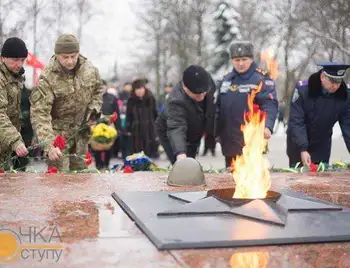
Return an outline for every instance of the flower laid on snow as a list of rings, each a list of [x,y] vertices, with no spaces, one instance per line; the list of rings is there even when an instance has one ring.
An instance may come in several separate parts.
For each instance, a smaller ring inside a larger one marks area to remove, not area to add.
[[[124,162],[124,166],[129,166],[135,171],[150,171],[155,170],[158,168],[148,156],[143,153],[145,152],[139,152],[141,153],[136,153],[132,155],[127,156]]]
[[[124,173],[133,173],[134,172],[132,168],[133,167],[127,166],[125,166],[123,172]]]
[[[55,167],[48,167],[48,171],[47,169],[46,173],[51,174],[58,173],[58,169]]]
[[[311,173],[312,172],[317,172],[318,170],[318,166],[316,164],[312,163],[311,163],[309,167]]]

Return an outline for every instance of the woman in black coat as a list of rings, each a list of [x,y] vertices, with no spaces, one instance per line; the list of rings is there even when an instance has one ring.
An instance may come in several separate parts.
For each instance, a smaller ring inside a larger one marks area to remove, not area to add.
[[[146,88],[145,79],[136,79],[132,84],[132,92],[127,104],[126,118],[127,126],[127,131],[128,135],[132,136],[132,153],[138,153],[142,151],[148,156],[152,158],[157,157],[157,139],[155,129],[155,121],[157,117],[156,101],[152,93]]]

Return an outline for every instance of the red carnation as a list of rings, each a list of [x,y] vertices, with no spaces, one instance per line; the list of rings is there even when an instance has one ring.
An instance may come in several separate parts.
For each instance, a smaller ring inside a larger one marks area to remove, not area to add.
[[[59,148],[62,152],[66,147],[66,140],[64,136],[60,136],[60,135],[56,137],[53,143],[53,145],[55,148]]]
[[[116,112],[114,112],[110,120],[110,124],[114,123],[118,118],[118,116]]]
[[[316,164],[312,163],[311,163],[309,168],[310,170],[310,172],[317,172],[317,170],[318,166]]]
[[[92,157],[90,153],[91,152],[87,152],[85,155],[84,161],[87,166],[89,166],[92,162]]]
[[[48,169],[46,173],[50,174],[57,173],[58,173],[58,169],[55,167],[48,167]]]
[[[129,166],[125,166],[123,173],[133,173],[134,172],[132,168]]]
[[[0,174],[4,174],[6,172],[4,170],[0,169]]]

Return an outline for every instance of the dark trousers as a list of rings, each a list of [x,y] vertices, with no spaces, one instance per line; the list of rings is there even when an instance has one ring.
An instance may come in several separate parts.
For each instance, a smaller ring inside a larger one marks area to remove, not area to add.
[[[237,157],[235,156],[225,156],[225,164],[226,168],[227,168],[231,167],[232,161],[233,160]]]
[[[122,153],[122,159],[125,160],[127,156],[131,155],[132,149],[132,138],[133,137],[122,134],[119,141],[120,142],[119,147]]]
[[[110,160],[111,156],[111,150],[106,150],[108,151],[94,151],[95,160],[96,164],[96,168],[98,169],[102,169],[104,168],[109,169]]]
[[[172,148],[170,143],[168,139],[164,138],[160,138],[160,143],[162,146],[168,158],[172,165],[176,162],[176,156],[175,156]],[[186,153],[187,157],[195,158],[196,156],[199,145],[200,144],[191,144],[187,146],[187,151]]]
[[[204,157],[207,153],[209,149],[210,150],[213,157],[214,155],[215,157],[215,151],[216,143],[215,139],[213,135],[207,135],[205,138],[205,142],[203,154]]]
[[[113,156],[117,158],[118,158],[118,156],[120,149],[120,136],[118,136],[114,143],[112,147],[113,154],[111,155]]]

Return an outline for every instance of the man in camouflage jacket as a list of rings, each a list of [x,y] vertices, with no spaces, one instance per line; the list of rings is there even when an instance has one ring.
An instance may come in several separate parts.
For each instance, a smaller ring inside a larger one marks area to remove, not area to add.
[[[31,118],[34,131],[38,138],[39,143],[43,144],[45,154],[48,156],[48,165],[56,167],[59,169],[81,170],[86,168],[83,157],[88,150],[89,130],[87,133],[82,130],[92,116],[100,113],[102,102],[102,82],[98,70],[84,57],[79,52],[79,43],[74,35],[64,34],[58,37],[55,46],[55,54],[52,58],[39,77],[38,83],[32,93],[30,98],[31,104]],[[60,149],[53,146],[53,141],[57,135],[65,136],[67,143],[67,147],[69,156],[64,156]]]
[[[2,48],[1,54],[0,73],[0,169],[9,170],[11,163],[11,154],[14,151],[18,157],[23,157],[27,155],[28,151],[24,143],[20,133],[21,125],[21,93],[24,83],[24,72],[23,65],[28,54],[28,52],[25,44],[20,38],[13,37],[6,40]]]

